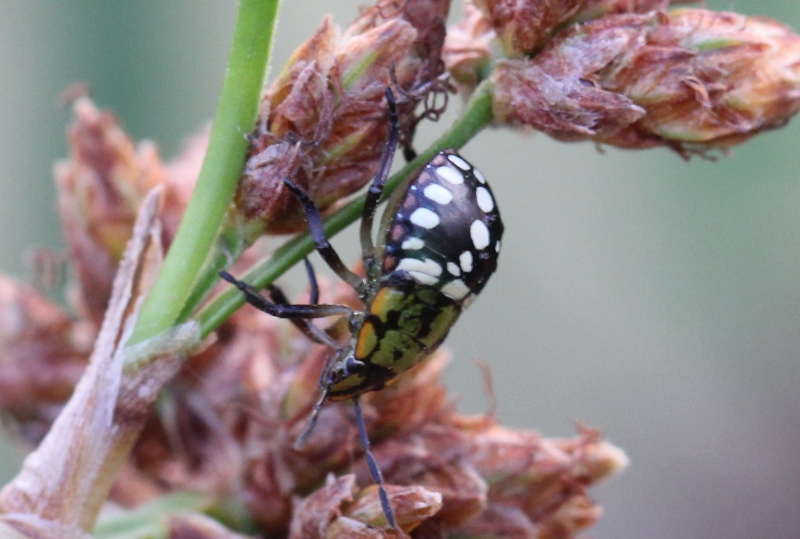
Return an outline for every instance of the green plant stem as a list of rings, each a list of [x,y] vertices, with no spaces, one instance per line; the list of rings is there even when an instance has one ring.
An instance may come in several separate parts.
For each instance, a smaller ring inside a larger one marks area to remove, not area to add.
[[[492,121],[491,83],[487,80],[478,86],[461,116],[445,134],[388,180],[384,192],[384,198],[388,197],[401,183],[410,179],[439,151],[446,148],[459,149]],[[294,237],[272,253],[270,257],[254,265],[241,279],[259,289],[264,288],[313,251],[314,246],[309,234],[305,233]],[[233,286],[221,293],[202,310],[198,317],[202,338],[206,337],[244,303],[242,294]],[[324,225],[327,236],[332,237],[358,219],[362,214],[365,197],[363,194],[346,205],[337,212],[326,219]]]
[[[179,316],[194,287],[208,254],[212,249],[241,172],[248,146],[245,136],[253,127],[268,60],[279,0],[241,0],[228,64],[218,107],[212,129],[208,148],[197,184],[183,219],[155,284],[146,300],[129,343],[134,344],[163,332],[179,321]]]

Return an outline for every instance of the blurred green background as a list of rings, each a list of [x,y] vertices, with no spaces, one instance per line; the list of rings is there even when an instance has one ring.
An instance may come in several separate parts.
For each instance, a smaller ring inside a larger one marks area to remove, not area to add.
[[[606,514],[589,535],[603,539],[663,539],[681,537],[800,538],[800,335],[800,121],[760,136],[714,162],[695,159],[688,163],[666,150],[632,152],[606,148],[601,154],[592,144],[560,144],[546,138],[494,130],[484,132],[462,152],[490,178],[507,227],[499,271],[481,297],[458,324],[447,344],[455,353],[447,378],[464,411],[479,413],[487,406],[476,358],[491,364],[500,420],[510,425],[537,429],[549,436],[572,436],[576,418],[598,428],[629,453],[633,465],[622,477],[594,491]],[[59,93],[73,81],[86,81],[99,105],[115,110],[133,137],[157,140],[165,157],[175,154],[184,138],[213,116],[235,16],[235,1],[75,0],[70,2],[6,0],[0,4],[0,118],[0,231],[0,270],[26,280],[31,272],[22,261],[30,246],[61,247],[51,175],[52,164],[67,152],[62,130],[69,114],[57,105]],[[357,1],[285,1],[277,35],[274,71],[329,12],[343,25],[355,16]],[[795,0],[707,1],[709,7],[771,16],[800,29],[800,4]],[[19,464],[14,456],[0,460],[0,470],[7,478]],[[431,140],[442,127],[427,125],[417,145]],[[336,240],[352,257],[356,252],[352,238]]]

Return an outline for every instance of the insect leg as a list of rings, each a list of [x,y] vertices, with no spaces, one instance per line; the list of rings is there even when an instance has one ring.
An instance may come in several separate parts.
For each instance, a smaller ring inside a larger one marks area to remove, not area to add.
[[[252,286],[235,278],[225,271],[218,272],[222,278],[234,285],[243,293],[246,301],[255,307],[275,317],[288,319],[321,318],[329,316],[342,315],[352,318],[355,313],[351,308],[344,305],[322,304],[314,304],[298,305],[273,302],[263,296]]]
[[[339,343],[334,340],[324,331],[319,328],[309,320],[301,318],[290,318],[290,322],[298,328],[304,335],[315,342],[329,346],[336,349],[340,348]],[[319,292],[312,266],[308,260],[304,259],[306,266],[307,273],[309,277],[311,290],[309,303],[312,305],[318,304]],[[291,305],[283,292],[278,286],[271,284],[268,288],[272,300],[275,304],[286,305]]]
[[[332,385],[332,380],[327,380],[323,386],[322,391],[307,421],[306,426],[296,440],[294,444],[294,450],[300,450],[306,443],[308,438],[315,426],[320,412]],[[341,351],[340,349],[336,356],[332,359],[331,363],[338,361],[341,356]],[[329,366],[327,366],[323,371],[323,379],[326,375],[325,372],[329,370]]]
[[[332,270],[343,280],[355,288],[358,293],[363,296],[365,287],[364,280],[353,272],[345,265],[328,240],[325,233],[322,219],[318,209],[305,190],[295,184],[288,179],[284,179],[283,183],[298,199],[303,207],[305,217],[309,225],[310,233],[319,254]]]
[[[387,521],[391,528],[398,528],[393,509],[391,505],[384,487],[384,482],[382,474],[372,454],[371,447],[366,431],[362,412],[359,401],[359,397],[357,395],[353,400],[357,425],[361,444],[372,477],[379,489],[379,496],[382,508]]]
[[[310,262],[308,258],[304,258],[304,264],[309,282],[310,290],[310,296],[309,303],[313,304],[317,304],[319,300],[319,288],[314,269]]]
[[[397,147],[399,136],[399,120],[394,96],[390,88],[386,88],[385,94],[389,112],[389,127],[387,139],[384,148],[378,170],[367,192],[360,229],[360,236],[364,268],[369,281],[375,281],[379,277],[380,267],[376,259],[375,248],[372,236],[373,220],[387,179],[392,165],[393,157]]]

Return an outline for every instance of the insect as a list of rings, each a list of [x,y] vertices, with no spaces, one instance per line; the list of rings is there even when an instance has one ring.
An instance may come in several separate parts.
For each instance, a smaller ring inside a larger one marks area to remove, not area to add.
[[[461,313],[481,291],[496,268],[503,227],[492,192],[481,173],[450,148],[436,154],[412,180],[391,199],[382,220],[383,241],[376,247],[372,235],[373,222],[397,145],[399,133],[397,112],[392,92],[387,88],[386,95],[390,120],[390,129],[377,173],[367,192],[360,228],[363,265],[366,276],[361,277],[347,268],[326,238],[319,212],[305,191],[287,179],[284,183],[302,204],[317,251],[336,274],[356,289],[365,307],[362,313],[342,305],[317,304],[318,294],[313,271],[306,260],[306,265],[312,290],[310,304],[290,305],[278,289],[272,287],[270,300],[251,286],[222,271],[221,276],[241,290],[247,302],[276,317],[291,319],[310,339],[332,346],[334,353],[321,374],[319,385],[321,392],[305,430],[295,445],[301,446],[313,428],[319,411],[326,400],[340,401],[353,399],[361,442],[372,477],[378,485],[383,510],[390,527],[397,528],[396,520],[384,488],[382,475],[372,456],[358,397],[366,392],[378,390],[433,353],[443,341]],[[339,344],[314,325],[310,319],[338,315],[348,317],[352,337],[347,345]]]

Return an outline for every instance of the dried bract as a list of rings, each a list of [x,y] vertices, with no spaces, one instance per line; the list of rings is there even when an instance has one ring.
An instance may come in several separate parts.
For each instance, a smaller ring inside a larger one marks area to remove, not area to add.
[[[328,484],[315,492],[298,506],[289,537],[293,539],[331,539],[359,537],[374,538],[409,537],[405,533],[395,530],[387,529],[384,515],[378,497],[377,488],[373,485],[360,490],[356,485],[355,476],[347,475],[336,479],[330,478]],[[388,491],[397,514],[398,524],[405,531],[413,530],[424,520],[435,514],[442,506],[441,495],[417,486],[402,487],[398,486],[389,486]]]
[[[549,440],[531,432],[514,431],[494,425],[482,428],[469,439],[470,447],[469,457],[479,474],[489,482],[489,507],[476,518],[465,523],[462,529],[465,537],[493,536],[512,537],[562,538],[573,537],[596,521],[600,514],[599,507],[591,501],[587,494],[587,488],[596,482],[619,473],[628,465],[628,459],[619,449],[601,440],[598,432],[583,427],[578,438],[563,440]],[[537,530],[534,535],[525,535],[531,530]]]
[[[389,85],[395,90],[402,121],[408,131],[414,123],[413,110],[422,99],[437,87],[449,0],[384,0],[364,12],[345,32],[326,18],[312,37],[295,52],[278,78],[269,88],[262,101],[259,124],[253,136],[250,152],[237,194],[237,205],[247,224],[248,234],[256,235],[267,228],[271,233],[297,230],[303,221],[298,203],[281,183],[287,177],[307,191],[320,208],[325,208],[364,185],[376,172],[387,129],[384,90]]]
[[[576,19],[583,21],[600,17],[605,15],[629,13],[646,13],[652,11],[658,11],[667,9],[671,5],[698,3],[694,0],[592,0],[587,3],[582,11],[577,15]]]

